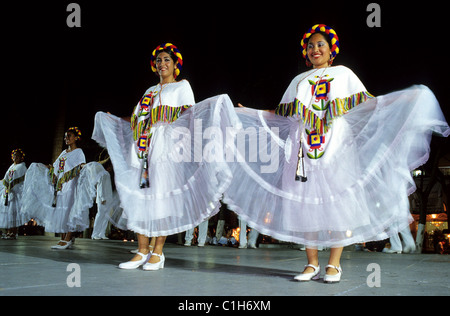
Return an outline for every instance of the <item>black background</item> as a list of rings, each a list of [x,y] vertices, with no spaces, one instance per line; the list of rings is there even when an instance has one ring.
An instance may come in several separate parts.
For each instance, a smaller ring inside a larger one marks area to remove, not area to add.
[[[414,84],[425,84],[435,93],[448,120],[450,116],[450,109],[446,78],[449,74],[450,48],[447,6],[444,2],[376,1],[381,7],[381,28],[370,28],[367,24],[367,7],[372,1],[192,1],[60,1],[18,1],[1,6],[2,52],[2,80],[0,132],[2,136],[0,150],[0,175],[10,166],[10,151],[20,146],[26,153],[27,166],[32,162],[51,163],[53,141],[58,111],[64,106],[66,110],[65,127],[79,126],[84,136],[88,162],[94,158],[95,144],[90,140],[96,111],[108,111],[119,116],[129,116],[145,90],[159,81],[150,68],[150,54],[156,46],[164,42],[171,42],[179,48],[183,56],[184,64],[180,78],[189,79],[197,102],[219,94],[228,94],[234,103],[261,109],[273,109],[278,103],[291,80],[299,73],[308,70],[301,55],[300,39],[313,24],[323,23],[335,28],[340,40],[341,50],[335,61],[335,65],[345,65],[354,71],[373,95],[380,95],[406,88]],[[67,7],[70,2],[77,2],[81,8],[81,28],[69,28],[65,22],[68,16]]]

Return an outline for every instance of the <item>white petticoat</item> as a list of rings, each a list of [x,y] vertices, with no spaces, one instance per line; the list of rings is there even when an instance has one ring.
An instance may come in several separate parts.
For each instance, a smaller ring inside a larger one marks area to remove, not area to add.
[[[295,181],[299,143],[299,120],[291,117],[282,117],[267,112],[245,109],[236,110],[246,132],[254,128],[257,132],[258,149],[255,157],[255,152],[249,154],[250,136],[246,142],[246,147],[239,146],[240,162],[230,164],[234,176],[231,184],[225,195],[224,201],[247,222],[250,227],[280,240],[313,246],[339,247],[362,242],[386,239],[406,227],[412,220],[409,208],[408,196],[416,189],[410,171],[425,163],[429,156],[429,144],[433,132],[446,137],[450,134],[450,129],[432,92],[426,86],[415,86],[409,89],[371,99],[359,105],[334,121],[332,139],[327,139],[328,147],[322,158],[315,160],[305,157],[306,182]],[[304,145],[306,140],[303,134]]]
[[[149,168],[150,188],[140,189],[139,184],[141,170],[140,163],[136,156],[136,151],[129,123],[113,115],[100,112],[96,114],[94,131],[92,138],[102,146],[107,148],[114,168],[116,188],[119,194],[123,213],[119,216],[110,213],[110,220],[119,228],[128,229],[147,236],[165,236],[185,231],[196,226],[217,212],[216,208],[223,193],[229,185],[232,175],[225,161],[223,150],[226,127],[234,126],[238,121],[231,102],[228,96],[222,95],[201,102],[186,111],[173,123],[158,123],[153,126],[148,160]],[[121,208],[116,208],[120,213]]]
[[[23,182],[15,185],[12,191],[8,195],[8,205],[5,205],[5,187],[0,180],[0,228],[11,228],[18,227],[24,224],[28,221],[23,215],[20,211],[21,207],[22,194],[23,188]]]
[[[93,206],[95,195],[96,197],[96,184],[101,174],[96,167],[100,164],[94,162],[88,164],[80,171],[80,175],[65,183],[62,190],[57,193],[56,207],[52,206],[54,195],[54,187],[51,182],[48,174],[49,170],[44,164],[38,163],[32,163],[27,172],[24,185],[22,204],[22,212],[24,217],[29,219],[34,218],[39,226],[44,226],[46,232],[63,233],[81,231],[89,227],[89,208]]]

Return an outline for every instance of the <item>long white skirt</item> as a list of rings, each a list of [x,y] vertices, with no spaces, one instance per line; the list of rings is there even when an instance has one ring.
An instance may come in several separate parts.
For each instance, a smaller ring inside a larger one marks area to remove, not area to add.
[[[98,173],[92,172],[90,166],[98,163],[92,163],[85,165],[89,167],[81,169],[80,175],[69,181],[63,184],[62,190],[57,192],[56,207],[52,207],[54,195],[54,187],[51,182],[48,173],[48,169],[44,164],[38,163],[32,163],[27,171],[24,183],[21,214],[28,219],[34,218],[39,226],[44,226],[46,232],[63,233],[81,231],[89,227],[89,219],[88,217],[89,209],[93,204],[96,192],[95,187],[98,177]]]
[[[21,207],[22,194],[23,188],[23,182],[18,184],[14,186],[13,190],[8,195],[8,205],[5,205],[5,187],[0,180],[0,228],[11,228],[18,227],[26,223],[28,219],[26,219],[20,211]]]
[[[250,109],[237,109],[238,115],[243,125],[243,131],[247,133],[252,129],[257,130],[258,151],[248,149],[256,141],[250,137],[245,140],[246,148],[235,143],[238,150],[236,162],[230,164],[234,176],[223,200],[247,222],[250,227],[280,240],[313,246],[339,247],[362,242],[386,239],[408,226],[412,220],[409,208],[408,195],[415,191],[415,184],[410,171],[425,163],[429,156],[429,144],[433,132],[446,137],[450,131],[437,101],[432,92],[426,86],[415,86],[409,89],[374,98],[356,107],[333,122],[333,134],[323,157],[317,160],[305,159],[306,182],[295,181],[299,143],[299,119],[287,118],[269,113]]]
[[[229,97],[224,94],[201,102],[188,109],[173,123],[159,123],[151,128],[153,133],[149,150],[148,164],[150,188],[140,189],[141,163],[136,156],[136,148],[133,141],[131,128],[129,123],[113,115],[100,112],[96,114],[94,131],[92,138],[102,146],[107,148],[114,168],[116,189],[119,193],[123,214],[118,207],[119,214],[110,214],[110,220],[119,228],[128,229],[147,236],[165,236],[185,231],[196,226],[217,212],[217,206],[224,192],[230,184],[232,175],[223,155],[224,139],[228,127],[238,124],[238,120]]]

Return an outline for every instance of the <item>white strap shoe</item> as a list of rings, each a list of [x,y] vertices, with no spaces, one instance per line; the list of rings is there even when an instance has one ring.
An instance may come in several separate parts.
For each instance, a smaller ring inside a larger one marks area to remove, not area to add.
[[[302,273],[294,277],[295,280],[299,281],[304,282],[312,280],[318,280],[320,277],[320,265],[318,266],[317,267],[311,264],[309,264],[305,266],[305,270],[308,267],[310,267],[314,269],[314,272],[308,273]]]
[[[72,240],[70,241],[60,240],[57,245],[51,246],[51,249],[56,249],[61,250],[71,248],[73,244]],[[64,245],[60,245],[59,243],[65,243]]]
[[[143,266],[143,270],[148,271],[154,271],[165,268],[164,267],[165,259],[165,257],[163,253],[160,255],[156,253],[151,254],[157,256],[158,256],[160,260],[156,263],[152,263],[148,262]]]
[[[324,282],[327,283],[337,283],[340,281],[342,274],[342,269],[339,265],[339,267],[332,265],[327,265],[326,268],[332,268],[337,270],[339,272],[335,275],[331,275],[325,274],[324,278]]]
[[[140,252],[137,252],[137,255],[141,256],[141,259],[136,261],[130,261],[119,264],[118,268],[119,267],[121,269],[135,269],[144,264],[148,261],[151,255],[151,253],[147,254],[144,254]]]

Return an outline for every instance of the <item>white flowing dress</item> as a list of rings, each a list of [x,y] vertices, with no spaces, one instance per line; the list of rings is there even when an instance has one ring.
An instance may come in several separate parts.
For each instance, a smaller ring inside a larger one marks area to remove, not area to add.
[[[24,162],[17,164],[12,164],[5,174],[4,179],[0,183],[0,228],[11,228],[18,227],[24,224],[27,220],[20,211],[22,202],[23,184],[27,168]]]
[[[237,152],[235,163],[229,163],[234,176],[223,200],[252,227],[277,239],[312,246],[338,247],[363,242],[385,239],[404,229],[412,220],[409,208],[408,196],[416,189],[410,171],[425,163],[429,156],[429,143],[433,133],[447,137],[450,131],[437,101],[432,92],[426,86],[414,86],[408,89],[375,98],[367,92],[363,84],[351,70],[343,66],[321,69],[314,69],[296,77],[289,86],[274,114],[247,108],[236,110],[244,128],[237,136],[234,144],[227,144]],[[307,182],[295,181],[301,142],[304,154],[303,167]]]
[[[108,150],[114,169],[116,186],[121,202],[121,208],[116,208],[119,212],[111,214],[110,220],[119,228],[126,229],[151,237],[156,236],[165,236],[185,231],[196,226],[216,213],[219,200],[231,181],[232,176],[223,156],[223,139],[227,127],[239,123],[231,102],[227,95],[215,97],[196,104],[188,81],[183,80],[175,83],[150,87],[145,93],[133,112],[132,124],[113,115],[100,112],[96,114],[94,131],[92,138]],[[149,188],[140,189],[141,175],[145,159],[143,154],[148,148],[148,159]]]
[[[79,231],[69,226],[70,215],[77,199],[78,191],[77,187],[81,171],[81,165],[85,163],[85,157],[83,151],[79,148],[69,152],[65,149],[56,160],[50,170],[44,164],[38,163],[32,163],[26,173],[24,186],[22,206],[22,211],[27,218],[34,218],[39,226],[44,226],[47,232],[63,233]],[[89,209],[89,203],[81,207],[85,209]],[[84,201],[91,200],[87,197],[84,197]]]

